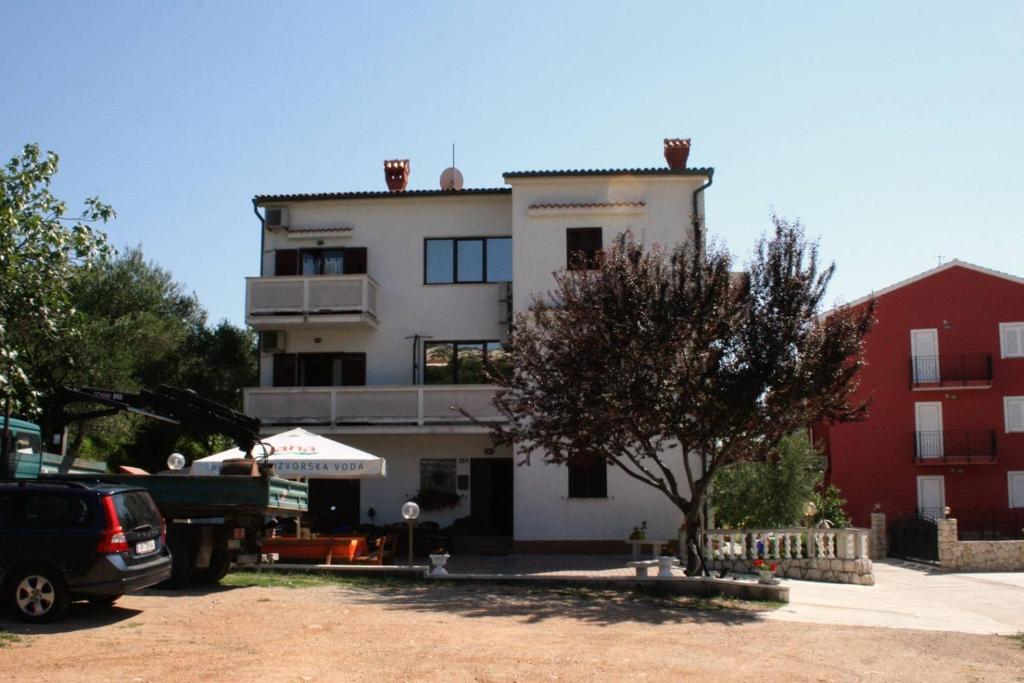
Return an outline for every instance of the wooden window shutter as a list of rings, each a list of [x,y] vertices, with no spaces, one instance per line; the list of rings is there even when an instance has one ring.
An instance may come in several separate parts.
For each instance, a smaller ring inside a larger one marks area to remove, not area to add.
[[[289,249],[287,250],[277,250],[275,253],[275,276],[290,276],[298,274],[299,251],[296,249]]]
[[[342,366],[341,381],[342,386],[365,386],[366,382],[366,353],[343,353],[341,356],[341,362]]]
[[[296,377],[297,359],[296,354],[281,353],[273,355],[273,387],[291,387],[296,386]]]
[[[344,274],[367,274],[367,249],[364,247],[355,247],[344,249],[344,261],[343,270]]]

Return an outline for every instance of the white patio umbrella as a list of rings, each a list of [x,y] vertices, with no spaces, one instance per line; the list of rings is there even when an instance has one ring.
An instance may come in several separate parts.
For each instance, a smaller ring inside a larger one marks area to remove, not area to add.
[[[386,477],[386,469],[384,459],[300,428],[296,428],[264,439],[253,448],[253,456],[259,459],[266,453],[275,475],[288,479],[311,478],[353,479]],[[195,460],[189,474],[196,476],[218,475],[222,463],[227,460],[246,457],[241,449],[236,448]]]

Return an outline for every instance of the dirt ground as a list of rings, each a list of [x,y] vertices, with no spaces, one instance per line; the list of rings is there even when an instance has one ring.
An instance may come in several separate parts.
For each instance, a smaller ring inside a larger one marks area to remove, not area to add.
[[[556,590],[508,586],[342,583],[296,579],[295,586],[244,586],[257,578],[231,574],[229,581],[238,585],[172,593],[148,592],[124,597],[113,609],[102,610],[76,603],[62,622],[46,626],[26,626],[0,615],[0,681],[355,681],[722,680],[797,681],[1024,681],[1024,641],[1004,637],[761,621],[759,607],[736,605],[574,589]]]

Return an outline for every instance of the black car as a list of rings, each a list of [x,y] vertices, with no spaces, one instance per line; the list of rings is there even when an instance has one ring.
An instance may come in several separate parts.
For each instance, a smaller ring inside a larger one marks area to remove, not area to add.
[[[5,600],[9,602],[20,619],[32,622],[44,622],[59,618],[72,600],[86,599],[95,604],[110,605],[126,592],[143,589],[167,579],[171,572],[170,554],[164,544],[164,524],[159,511],[145,489],[99,482],[93,483],[33,480],[20,482],[0,482],[0,582]]]

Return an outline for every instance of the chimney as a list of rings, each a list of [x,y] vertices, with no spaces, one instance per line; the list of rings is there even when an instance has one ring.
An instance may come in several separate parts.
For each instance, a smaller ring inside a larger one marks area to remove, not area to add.
[[[408,159],[402,160],[384,160],[384,166],[385,176],[388,190],[392,192],[400,192],[405,190],[407,185],[410,171],[410,163]]]
[[[691,139],[670,139],[666,138],[664,141],[664,155],[670,169],[675,170],[685,170],[689,152]]]

